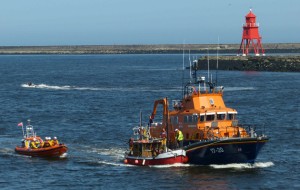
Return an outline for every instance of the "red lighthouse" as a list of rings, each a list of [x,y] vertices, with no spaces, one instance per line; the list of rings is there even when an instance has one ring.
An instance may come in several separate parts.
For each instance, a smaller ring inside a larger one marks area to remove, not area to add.
[[[256,23],[256,16],[253,14],[251,8],[250,11],[246,16],[246,22],[247,23],[243,24],[243,33],[242,40],[240,46],[240,48],[238,53],[239,55],[242,49],[243,56],[245,56],[249,54],[249,52],[251,49],[253,47],[255,55],[257,56],[261,55],[259,54],[265,55],[265,52],[262,46],[261,41],[261,36],[260,36],[258,31],[259,25],[260,24]]]

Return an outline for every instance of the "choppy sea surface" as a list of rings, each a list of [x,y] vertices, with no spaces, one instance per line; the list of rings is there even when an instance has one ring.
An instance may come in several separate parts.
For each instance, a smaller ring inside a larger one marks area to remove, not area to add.
[[[218,71],[218,83],[225,87],[224,99],[227,106],[237,109],[240,123],[253,124],[265,127],[266,133],[271,139],[262,149],[254,165],[242,164],[216,165],[207,166],[177,165],[154,167],[142,167],[123,165],[123,155],[127,148],[127,141],[132,135],[132,128],[139,124],[139,112],[142,111],[145,123],[152,110],[154,100],[164,97],[171,99],[179,99],[181,95],[182,77],[188,77],[189,71],[182,72],[183,64],[182,55],[23,55],[0,55],[0,62],[0,189],[164,189],[300,189],[300,140],[299,136],[300,126],[299,98],[300,94],[300,73]],[[14,146],[21,144],[22,130],[16,125],[20,122],[26,123],[27,119],[31,119],[31,123],[39,136],[56,136],[69,147],[68,154],[64,157],[56,160],[26,157],[14,153]],[[35,83],[36,87],[28,87],[27,82]],[[210,71],[214,78],[216,71]],[[202,71],[203,75],[207,76],[207,71]]]

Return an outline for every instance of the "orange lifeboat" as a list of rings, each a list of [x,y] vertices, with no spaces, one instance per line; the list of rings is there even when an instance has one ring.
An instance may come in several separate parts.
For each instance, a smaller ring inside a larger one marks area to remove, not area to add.
[[[55,136],[52,140],[50,137],[46,137],[44,141],[40,136],[36,136],[36,133],[35,133],[32,125],[30,125],[30,120],[28,120],[28,124],[25,128],[25,133],[23,127],[23,123],[19,123],[18,126],[22,126],[23,135],[24,137],[22,140],[22,145],[20,146],[16,146],[15,148],[15,152],[19,154],[28,156],[37,157],[49,157],[47,158],[59,157],[63,155],[67,152],[68,149],[66,145],[58,142],[57,138]]]
[[[175,128],[182,131],[184,138],[183,143],[183,147],[190,163],[200,165],[220,164],[241,163],[254,163],[259,152],[264,145],[269,139],[264,133],[264,129],[255,126],[239,124],[237,116],[238,112],[234,109],[226,106],[223,99],[223,86],[218,86],[210,80],[206,81],[204,76],[198,77],[195,69],[192,74],[193,78],[183,86],[182,98],[178,100],[174,100],[172,108],[169,110],[168,98],[159,99],[154,102],[154,106],[149,123],[149,130],[152,138],[158,138],[163,127],[169,131],[167,140],[168,144],[168,148],[172,149],[176,148]],[[159,105],[162,105],[162,109],[163,117],[161,121],[155,122],[154,120]]]

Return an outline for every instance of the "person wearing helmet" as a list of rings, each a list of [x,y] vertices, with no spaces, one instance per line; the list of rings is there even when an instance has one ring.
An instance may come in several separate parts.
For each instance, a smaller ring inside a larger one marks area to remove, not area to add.
[[[49,142],[50,138],[49,137],[45,137],[45,140],[43,148],[44,146],[44,148],[49,147],[50,147],[50,143]]]
[[[52,144],[52,146],[58,145],[59,143],[57,139],[57,137],[53,137]]]
[[[176,135],[175,135],[177,143],[177,147],[182,148],[183,147],[183,143],[184,137],[182,133],[179,129],[175,129],[175,131]]]

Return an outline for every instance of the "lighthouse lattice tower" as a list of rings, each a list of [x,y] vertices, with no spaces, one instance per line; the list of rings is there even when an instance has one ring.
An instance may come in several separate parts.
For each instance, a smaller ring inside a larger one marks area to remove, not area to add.
[[[256,56],[259,56],[260,54],[265,55],[265,52],[262,46],[261,41],[261,36],[260,36],[258,31],[259,25],[260,24],[256,23],[256,16],[253,14],[251,8],[250,11],[245,17],[246,18],[246,22],[247,23],[243,24],[243,34],[242,39],[238,53],[239,55],[242,49],[243,56],[249,55],[248,54],[252,47]]]

